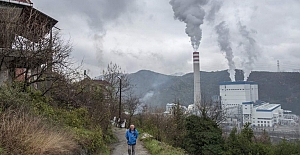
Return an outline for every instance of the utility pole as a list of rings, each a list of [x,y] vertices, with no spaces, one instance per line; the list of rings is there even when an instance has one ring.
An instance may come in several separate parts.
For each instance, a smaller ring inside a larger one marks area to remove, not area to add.
[[[278,59],[277,62],[277,72],[280,72],[280,64]]]
[[[121,91],[122,81],[120,76],[118,76],[119,81],[120,79],[119,85],[120,83],[119,90],[120,88],[119,92],[120,90],[119,103],[119,127],[122,128],[121,125]]]

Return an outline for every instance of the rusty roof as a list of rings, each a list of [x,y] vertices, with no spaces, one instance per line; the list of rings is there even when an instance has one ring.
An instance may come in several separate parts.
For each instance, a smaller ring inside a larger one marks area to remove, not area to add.
[[[21,13],[17,19],[17,24],[18,22],[20,27],[22,30],[22,25],[24,26],[24,30],[26,28],[27,33],[17,34],[24,37],[34,42],[38,41],[40,37],[41,38],[43,37],[48,33],[49,33],[52,28],[58,21],[42,12],[38,10],[31,6],[25,5],[20,3],[16,3],[12,2],[15,1],[25,3],[31,3],[31,1],[29,0],[14,0],[4,1],[0,0],[0,6],[2,6],[2,8],[0,7],[1,10],[4,10],[8,8],[17,8],[21,9]],[[43,33],[36,34],[36,29],[43,29]],[[3,19],[0,19],[0,23],[4,23],[6,22],[1,20]],[[31,25],[28,29],[28,24]]]

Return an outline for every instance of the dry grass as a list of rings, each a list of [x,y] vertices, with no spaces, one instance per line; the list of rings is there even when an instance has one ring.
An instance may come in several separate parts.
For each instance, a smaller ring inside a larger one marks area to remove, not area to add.
[[[0,116],[0,148],[3,148],[1,154],[20,154],[43,155],[66,155],[78,153],[78,146],[72,137],[73,137],[69,132],[63,131],[60,129],[51,127],[44,123],[44,122],[41,118],[32,116],[21,110],[15,111],[9,110],[9,112],[1,113]]]

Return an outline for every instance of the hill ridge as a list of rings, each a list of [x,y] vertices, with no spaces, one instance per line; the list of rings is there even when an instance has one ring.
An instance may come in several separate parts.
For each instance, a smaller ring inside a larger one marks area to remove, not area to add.
[[[138,97],[142,98],[142,101],[152,107],[159,107],[164,108],[166,104],[178,100],[184,105],[192,104],[193,100],[193,73],[187,73],[181,76],[177,76],[167,75],[148,70],[141,70],[128,75],[133,85],[135,85],[134,92]],[[248,81],[253,81],[259,84],[259,99],[267,102],[276,103],[280,103],[284,109],[292,110],[295,114],[300,114],[300,72],[276,72],[254,71],[249,75]],[[214,95],[219,95],[219,82],[230,81],[228,71],[224,70],[222,71],[213,71],[211,72],[201,71],[200,77],[201,87],[201,91],[206,98],[210,98]],[[242,81],[244,79],[242,70],[236,70],[236,81]]]

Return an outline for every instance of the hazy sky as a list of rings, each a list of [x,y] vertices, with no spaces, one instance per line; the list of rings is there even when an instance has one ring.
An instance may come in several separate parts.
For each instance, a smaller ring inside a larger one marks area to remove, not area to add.
[[[100,75],[109,62],[113,62],[118,64],[127,72],[131,73],[143,69],[151,70],[162,73],[169,74],[181,72],[185,73],[192,72],[192,55],[193,49],[190,42],[190,39],[185,32],[185,23],[179,21],[174,19],[174,13],[168,0],[57,0],[32,0],[34,7],[56,19],[60,22],[56,26],[60,28],[65,39],[70,39],[73,46],[73,52],[72,56],[76,62],[84,61],[83,68],[88,70],[92,77]],[[251,48],[253,52],[254,70],[262,70],[277,71],[277,60],[280,60],[281,70],[286,71],[292,71],[300,68],[300,0],[249,0],[245,1],[237,0],[228,0],[223,2],[221,9],[216,13],[215,22],[209,22],[205,19],[201,26],[203,33],[199,51],[200,52],[201,70],[208,71],[212,71],[228,69],[227,60],[224,53],[222,53],[218,45],[218,36],[215,31],[215,26],[224,20],[229,29],[231,47],[234,56],[233,60],[237,68],[243,68],[248,60],[249,54],[243,46],[248,34],[255,42],[255,48]],[[208,3],[204,8],[207,14],[213,3]],[[241,26],[247,33],[243,36],[241,32]]]

